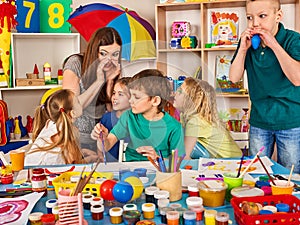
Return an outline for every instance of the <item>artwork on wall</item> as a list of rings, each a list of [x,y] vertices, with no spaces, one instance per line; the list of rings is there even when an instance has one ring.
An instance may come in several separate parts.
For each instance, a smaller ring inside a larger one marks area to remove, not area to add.
[[[211,20],[211,43],[215,43],[217,45],[232,45],[237,43],[238,39],[238,35],[239,23],[238,25],[239,18],[237,14],[236,13],[232,13],[220,12],[212,11],[210,16]]]

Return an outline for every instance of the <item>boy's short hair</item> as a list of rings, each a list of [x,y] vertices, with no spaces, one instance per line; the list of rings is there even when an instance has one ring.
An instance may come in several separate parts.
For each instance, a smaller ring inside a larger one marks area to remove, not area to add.
[[[281,7],[281,5],[280,0],[246,0],[246,8],[249,2],[258,1],[270,1],[274,7],[276,11],[277,9],[278,11]]]
[[[156,69],[148,69],[141,71],[133,76],[130,80],[130,83],[129,83],[127,88],[141,91],[151,97],[159,96],[161,98],[161,102],[158,107],[158,111],[162,111],[164,107],[170,98],[171,92],[171,87],[169,82],[167,78],[162,73],[162,72]]]

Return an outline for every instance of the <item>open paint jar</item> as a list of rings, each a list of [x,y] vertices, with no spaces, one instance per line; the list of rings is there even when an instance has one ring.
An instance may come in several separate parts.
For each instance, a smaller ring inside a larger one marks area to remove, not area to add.
[[[222,181],[218,180],[203,180],[205,181],[200,181],[198,185],[199,189],[199,194],[200,196],[203,200],[203,205],[206,206],[211,207],[215,207],[222,206],[224,203],[225,196],[227,187],[228,187],[227,184]]]

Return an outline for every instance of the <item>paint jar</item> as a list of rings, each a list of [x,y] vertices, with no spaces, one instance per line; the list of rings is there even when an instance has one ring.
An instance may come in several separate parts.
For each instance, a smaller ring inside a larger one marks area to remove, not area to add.
[[[142,205],[143,217],[146,219],[152,219],[154,218],[155,208],[155,204],[153,203],[145,203],[143,204]]]
[[[43,214],[41,217],[42,225],[55,225],[55,216],[52,214]]]
[[[202,199],[203,199],[203,205],[206,206],[211,207],[215,207],[222,206],[224,203],[227,186],[227,184],[222,181],[218,180],[203,180],[205,181],[200,181],[198,184],[199,190],[199,194]]]
[[[200,197],[193,196],[191,197],[187,197],[186,199],[186,203],[188,207],[189,208],[193,206],[201,206],[203,203],[203,199]]]
[[[34,212],[36,213],[31,213],[28,218],[29,218],[30,224],[33,225],[42,225],[41,216],[44,214],[41,212]]]
[[[203,206],[202,205],[200,206],[193,206],[189,208],[190,210],[196,213],[196,221],[202,221],[203,219],[204,210],[205,210]]]
[[[13,175],[14,174],[11,173],[7,174],[1,175],[1,183],[4,184],[9,184],[13,183]]]
[[[160,198],[162,199],[158,199],[157,204],[159,209],[165,207],[167,207],[168,206],[170,202],[168,198]]]
[[[155,225],[157,224],[153,221],[149,220],[143,220],[139,221],[135,224],[138,225]]]
[[[216,225],[228,225],[229,219],[229,214],[225,212],[218,212],[216,215],[215,219],[216,221]]]
[[[119,224],[123,222],[122,218],[123,210],[122,208],[118,207],[114,207],[109,210],[110,220],[112,224]]]
[[[187,212],[187,209],[182,207],[178,207],[180,208],[176,208],[175,211],[179,212],[179,223],[182,224],[184,223],[183,219],[183,215],[186,210]]]
[[[290,206],[288,204],[284,203],[278,203],[277,205],[276,203],[277,212],[289,212],[290,210]]]
[[[199,197],[199,189],[197,184],[195,183],[188,185],[188,193],[189,197],[194,197],[192,196]]]
[[[95,220],[102,220],[103,218],[104,206],[102,205],[92,205],[91,207],[92,219]]]
[[[37,168],[32,170],[32,175],[31,179],[32,191],[37,192],[44,192],[44,195],[42,196],[46,196],[47,194],[47,179],[45,174],[44,173],[44,169],[42,168]]]
[[[140,219],[141,213],[137,210],[128,210],[123,212],[123,219],[125,224],[130,225],[135,225],[139,220],[140,222]]]
[[[166,214],[167,221],[167,225],[179,225],[179,216],[180,218],[179,212],[175,211],[168,211]]]
[[[82,195],[82,200],[84,209],[89,210],[90,210],[92,199],[93,201],[94,196],[91,194],[86,194]]]
[[[146,188],[145,189],[146,203],[155,203],[154,194],[155,192],[160,190],[159,188],[154,186],[151,186]]]
[[[58,205],[57,199],[50,199],[48,200],[47,200],[45,205],[46,205],[48,215],[49,214],[53,213],[52,212],[52,209],[53,207]]]
[[[215,210],[205,210],[204,214],[205,224],[206,225],[214,225],[216,224],[216,220],[215,220],[217,213],[217,211]]]
[[[59,218],[59,206],[57,205],[52,208],[52,213],[55,217],[56,222]]]
[[[173,203],[168,206],[174,210],[178,209],[176,208],[180,208],[183,206],[179,203]]]
[[[77,183],[79,181],[80,177],[79,175],[74,175],[70,177],[70,179],[71,183]]]
[[[92,201],[90,203],[91,206],[96,205],[103,205],[104,202],[102,198],[100,197],[93,197]]]
[[[123,207],[123,209],[124,211],[137,210],[137,205],[133,204],[125,204]]]
[[[58,176],[55,174],[49,174],[47,180],[48,186],[53,186],[52,181]]]
[[[156,191],[154,194],[154,198],[156,207],[158,207],[158,200],[161,199],[169,199],[169,195],[170,195],[168,191],[164,190],[158,190],[160,191]]]
[[[184,225],[196,225],[196,212],[192,211],[185,211],[183,215],[184,221]]]
[[[159,213],[161,217],[161,223],[166,224],[167,224],[166,212],[167,213],[169,211],[173,211],[173,209],[169,207],[163,207],[159,209]]]

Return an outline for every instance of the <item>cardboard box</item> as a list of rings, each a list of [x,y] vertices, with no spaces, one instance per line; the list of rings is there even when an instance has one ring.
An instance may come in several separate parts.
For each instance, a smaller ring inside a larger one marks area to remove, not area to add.
[[[16,81],[16,86],[41,86],[45,85],[45,82],[43,78],[39,79],[33,79],[21,78],[17,78]]]

